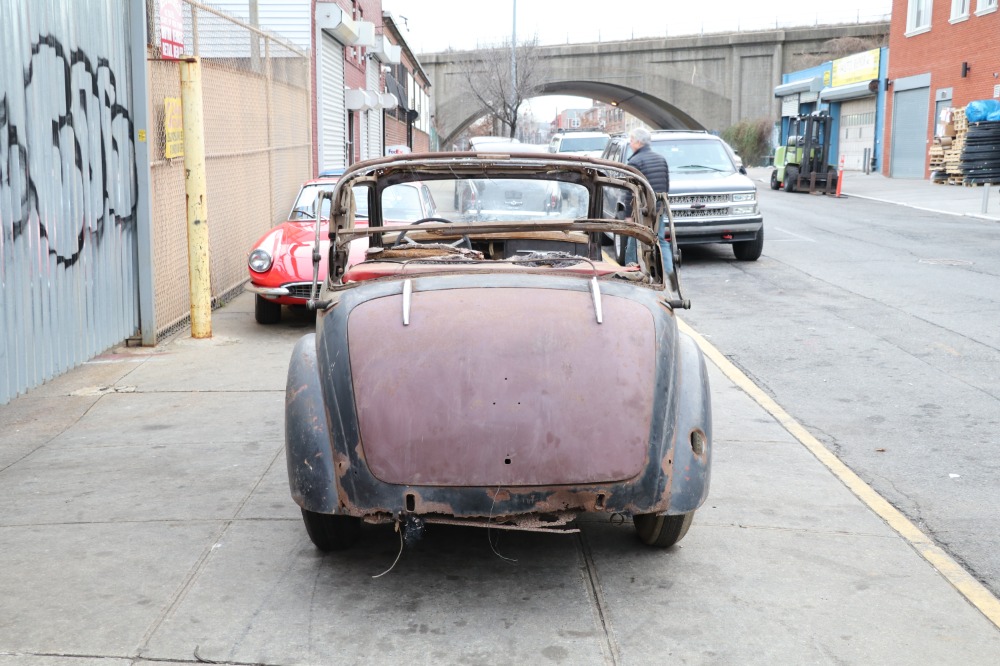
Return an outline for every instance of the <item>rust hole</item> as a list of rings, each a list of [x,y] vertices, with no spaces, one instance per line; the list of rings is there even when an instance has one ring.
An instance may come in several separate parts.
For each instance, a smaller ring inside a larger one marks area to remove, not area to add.
[[[504,459],[504,464],[508,465],[511,464],[511,460],[509,457]]]
[[[597,495],[595,503],[595,507],[598,511],[604,509],[606,496],[602,493]]]
[[[406,510],[411,512],[415,510],[415,495],[411,493],[407,493],[405,496],[405,504]]]

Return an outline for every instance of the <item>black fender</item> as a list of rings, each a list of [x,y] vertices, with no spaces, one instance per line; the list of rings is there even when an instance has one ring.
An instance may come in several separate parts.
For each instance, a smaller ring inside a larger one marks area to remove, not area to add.
[[[678,403],[675,430],[675,445],[669,507],[666,514],[675,515],[688,513],[697,509],[706,499],[709,491],[712,447],[712,426],[710,388],[704,356],[694,340],[689,335],[678,332]],[[695,433],[703,434],[704,438],[691,436]]]
[[[285,449],[290,491],[295,502],[302,508],[319,513],[336,513],[339,505],[329,427],[321,385],[317,360],[316,337],[314,333],[302,337],[293,348],[286,385],[285,426]]]

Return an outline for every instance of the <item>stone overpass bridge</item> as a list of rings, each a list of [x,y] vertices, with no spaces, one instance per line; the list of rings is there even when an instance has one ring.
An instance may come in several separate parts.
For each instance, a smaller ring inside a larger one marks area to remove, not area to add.
[[[801,69],[801,56],[817,54],[828,60],[827,41],[841,37],[882,38],[888,35],[889,22],[786,29],[539,47],[545,62],[543,82],[533,95],[576,95],[615,104],[655,128],[722,130],[739,121],[778,117],[780,103],[772,94],[783,73]],[[452,51],[418,56],[431,81],[433,117],[443,147],[452,144],[469,125],[486,113],[462,88],[461,72],[475,56],[475,51]]]

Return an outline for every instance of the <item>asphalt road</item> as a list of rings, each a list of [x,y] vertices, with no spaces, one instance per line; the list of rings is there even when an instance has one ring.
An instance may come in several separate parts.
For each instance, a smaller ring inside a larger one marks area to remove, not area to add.
[[[681,285],[694,308],[683,316],[867,482],[940,544],[996,594],[1000,593],[1000,353],[1000,224],[932,213],[864,200],[775,192],[762,185],[761,200],[767,232],[763,258],[754,263],[736,262],[725,245],[684,249]]]

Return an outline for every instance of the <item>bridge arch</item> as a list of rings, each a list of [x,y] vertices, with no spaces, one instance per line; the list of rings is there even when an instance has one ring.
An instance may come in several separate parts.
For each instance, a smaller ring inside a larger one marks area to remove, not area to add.
[[[706,129],[696,120],[682,110],[666,101],[635,89],[619,85],[599,82],[575,81],[556,81],[547,83],[535,91],[532,97],[548,95],[564,95],[584,97],[604,102],[621,108],[654,128],[661,129]],[[475,122],[487,114],[488,110],[483,107],[478,107],[457,123],[450,133],[442,137],[442,145],[450,145],[457,141],[460,135]]]

